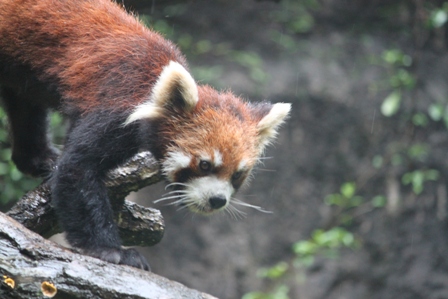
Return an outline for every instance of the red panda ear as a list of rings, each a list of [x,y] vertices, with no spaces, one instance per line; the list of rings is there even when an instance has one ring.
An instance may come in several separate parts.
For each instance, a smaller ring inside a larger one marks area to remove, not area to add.
[[[260,119],[257,125],[258,134],[259,138],[259,148],[262,152],[266,146],[276,137],[277,131],[280,126],[285,120],[289,113],[291,108],[291,104],[287,103],[277,103],[272,105],[270,110]]]
[[[152,119],[164,116],[165,108],[170,106],[180,108],[189,111],[195,107],[198,101],[198,91],[196,83],[188,71],[180,64],[177,62],[172,61],[166,66],[165,66],[153,88],[151,96],[149,100],[137,106],[129,116],[124,124],[125,125],[141,119]]]

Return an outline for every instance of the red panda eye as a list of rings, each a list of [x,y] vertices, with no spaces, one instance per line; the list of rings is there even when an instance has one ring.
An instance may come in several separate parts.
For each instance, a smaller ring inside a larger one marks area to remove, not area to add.
[[[242,171],[238,171],[236,172],[232,175],[232,179],[234,180],[238,180],[242,175],[243,173]]]
[[[199,164],[199,168],[203,171],[210,171],[211,169],[211,163],[207,161],[202,160]]]

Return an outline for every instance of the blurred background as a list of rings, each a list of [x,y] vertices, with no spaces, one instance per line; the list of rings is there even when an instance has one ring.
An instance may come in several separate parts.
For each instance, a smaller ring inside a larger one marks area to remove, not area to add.
[[[448,1],[438,0],[279,0],[275,1],[235,0],[124,0],[127,10],[137,12],[142,21],[176,43],[186,55],[196,80],[221,89],[231,88],[235,93],[253,101],[292,102],[292,114],[274,146],[270,147],[251,184],[237,195],[239,199],[272,212],[268,214],[244,208],[245,218],[235,219],[225,214],[208,217],[177,211],[175,207],[152,204],[165,192],[163,183],[130,195],[134,201],[160,209],[165,218],[166,232],[162,242],[150,249],[143,249],[156,273],[223,299],[337,299],[448,298],[447,180],[448,176],[448,54]],[[6,210],[26,191],[39,183],[21,175],[11,162],[4,112],[0,110],[0,158],[1,210]],[[56,128],[55,143],[62,144],[61,116],[54,114],[51,121]]]

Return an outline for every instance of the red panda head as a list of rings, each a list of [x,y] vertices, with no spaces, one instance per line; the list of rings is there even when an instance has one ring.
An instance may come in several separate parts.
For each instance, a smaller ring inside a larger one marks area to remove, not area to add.
[[[289,113],[290,104],[282,103],[273,104],[267,103],[252,104],[244,101],[229,92],[219,92],[207,86],[198,86],[188,72],[179,63],[171,61],[163,70],[152,91],[151,99],[135,108],[125,124],[140,120],[149,120],[155,125],[158,145],[156,145],[163,174],[171,183],[175,190],[166,199],[174,199],[174,203],[185,205],[192,211],[207,214],[226,208],[232,201],[232,196],[247,180],[253,167],[257,163],[265,148],[276,136],[277,130]]]

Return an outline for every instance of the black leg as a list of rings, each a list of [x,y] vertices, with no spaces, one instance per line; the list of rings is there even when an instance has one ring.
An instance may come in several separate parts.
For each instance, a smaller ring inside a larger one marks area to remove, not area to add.
[[[66,233],[67,239],[71,245],[83,249],[85,253],[113,263],[124,264],[148,270],[149,266],[145,258],[133,249],[122,249],[117,227],[114,222],[112,209],[103,180],[106,176],[106,172],[137,152],[137,130],[127,127],[122,129],[121,125],[124,119],[118,115],[110,112],[104,112],[86,116],[75,122],[67,139],[64,152],[52,177],[52,193],[54,204],[62,226]]]
[[[2,97],[9,121],[13,147],[12,152],[12,159],[20,171],[33,176],[47,176],[51,171],[58,156],[58,152],[51,144],[47,132],[47,108],[37,105],[33,105],[26,99],[24,95],[18,95],[12,90],[3,87],[2,92]]]

